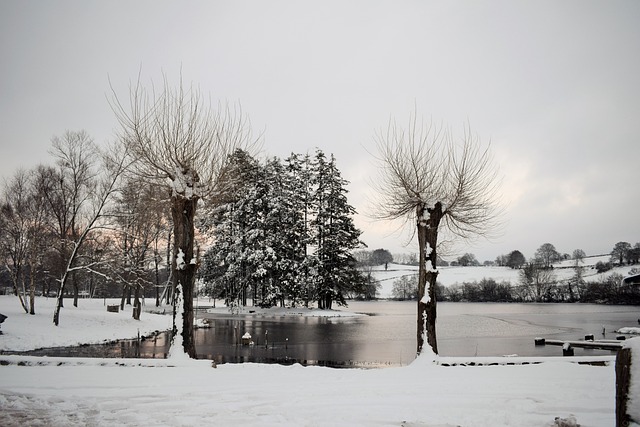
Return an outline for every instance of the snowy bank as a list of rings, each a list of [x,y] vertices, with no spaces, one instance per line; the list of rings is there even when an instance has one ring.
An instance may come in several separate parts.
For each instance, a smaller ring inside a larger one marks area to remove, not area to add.
[[[56,327],[52,320],[55,298],[36,297],[36,315],[25,314],[16,296],[0,296],[0,312],[8,317],[0,327],[0,350],[25,351],[48,347],[73,346],[83,344],[97,344],[122,339],[130,339],[149,335],[157,331],[169,330],[172,326],[172,316],[143,312],[138,322],[132,318],[132,306],[125,306],[124,310],[117,313],[107,312],[106,305],[119,304],[120,300],[80,299],[77,307],[73,307],[72,300],[65,300],[65,305],[60,314],[60,324]],[[143,307],[143,311],[157,309],[153,303]],[[165,309],[166,314],[172,312],[170,307]]]
[[[635,335],[640,335],[640,327],[624,327],[619,329],[615,332],[622,334]]]
[[[232,313],[234,314],[274,318],[281,317],[350,317],[366,316],[365,314],[357,313],[344,310],[330,310],[313,308],[297,307],[280,307],[264,308],[247,306],[249,307],[240,307]],[[232,314],[227,306],[222,307],[210,308],[205,311],[210,314],[227,315]]]

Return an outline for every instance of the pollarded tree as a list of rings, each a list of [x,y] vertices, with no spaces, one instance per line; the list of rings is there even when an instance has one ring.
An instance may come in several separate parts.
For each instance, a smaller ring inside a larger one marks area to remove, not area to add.
[[[400,219],[415,223],[419,249],[418,300],[417,315],[417,354],[422,352],[425,338],[433,350],[437,354],[436,325],[436,280],[439,272],[436,267],[439,232],[444,231],[463,239],[486,234],[496,226],[497,211],[498,170],[493,163],[489,148],[481,145],[479,140],[466,126],[461,139],[457,141],[448,129],[419,121],[415,114],[410,117],[408,129],[404,129],[392,119],[386,129],[376,135],[380,176],[373,184],[378,193],[376,216],[381,219]]]
[[[175,320],[176,310],[174,306],[174,330],[178,331],[177,322],[181,322],[183,350],[191,357],[196,356],[193,332],[193,295],[198,262],[195,247],[195,233],[194,220],[199,200],[211,200],[223,193],[221,176],[229,155],[237,149],[251,144],[248,121],[240,111],[233,111],[228,107],[215,110],[203,99],[199,91],[194,88],[184,88],[181,81],[177,87],[171,87],[165,77],[162,92],[146,91],[139,82],[129,90],[129,107],[125,108],[113,91],[111,105],[122,128],[121,137],[128,147],[135,161],[132,172],[136,177],[154,185],[163,186],[169,196],[174,230],[172,270],[174,291],[181,288],[183,293],[182,319]]]

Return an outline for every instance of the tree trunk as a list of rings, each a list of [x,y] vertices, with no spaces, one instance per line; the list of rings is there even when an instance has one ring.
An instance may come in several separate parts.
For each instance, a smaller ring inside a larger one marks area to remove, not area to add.
[[[128,284],[125,283],[123,284],[122,293],[120,305],[120,310],[123,311],[124,309],[126,297],[126,295]]]
[[[34,315],[35,315],[35,269],[32,262],[30,269],[30,284],[29,288],[30,292],[29,291],[30,305],[30,310],[29,314]]]
[[[55,326],[59,326],[59,317],[61,308],[63,308],[63,297],[65,285],[68,279],[68,266],[60,280],[60,284],[56,298],[56,305],[54,311],[53,321]]]
[[[192,358],[196,358],[193,321],[194,317],[193,308],[193,301],[195,277],[197,266],[194,261],[194,237],[195,233],[194,220],[198,199],[194,197],[190,199],[176,195],[172,196],[172,215],[174,227],[174,255],[172,265],[174,271],[173,280],[174,291],[179,283],[183,287],[183,326],[182,331],[184,351]],[[176,323],[181,319],[175,319]]]
[[[14,291],[15,294],[18,298],[22,307],[26,314],[28,314],[29,310],[26,304],[26,292],[24,292],[25,286],[24,282],[24,278],[22,274],[18,272],[14,275],[12,279],[13,283]],[[21,280],[23,291],[20,291],[20,287],[19,284]]]
[[[438,273],[436,266],[437,255],[436,250],[439,224],[443,214],[441,202],[437,202],[433,208],[422,206],[417,207],[417,229],[419,249],[419,261],[417,319],[417,354],[421,353],[424,346],[425,336],[434,353],[438,353],[436,333],[437,304],[435,292]]]
[[[160,285],[159,280],[158,261],[158,257],[157,252],[154,256],[155,272],[155,306],[158,307],[160,306],[160,300],[159,287]]]
[[[73,305],[74,307],[78,307],[79,288],[78,285],[77,274],[75,270],[72,273],[73,290],[74,294],[73,299]]]
[[[140,294],[140,286],[136,284],[132,314],[133,319],[138,320],[140,320],[141,307]]]

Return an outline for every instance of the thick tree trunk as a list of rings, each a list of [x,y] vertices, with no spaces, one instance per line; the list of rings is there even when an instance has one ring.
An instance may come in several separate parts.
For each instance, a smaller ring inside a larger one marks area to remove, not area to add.
[[[436,267],[437,254],[436,250],[439,224],[443,214],[441,202],[437,202],[433,208],[423,206],[417,207],[417,229],[419,249],[419,264],[417,318],[417,354],[421,353],[424,346],[425,336],[428,345],[430,345],[434,353],[438,353],[436,330],[437,307],[436,292],[436,282],[438,274]]]
[[[190,199],[178,196],[172,196],[172,215],[174,227],[174,255],[172,265],[174,271],[173,280],[174,291],[179,283],[183,287],[183,324],[182,331],[184,351],[192,358],[196,358],[193,321],[194,317],[193,304],[195,277],[197,266],[195,262],[194,245],[194,220],[198,199],[194,197]],[[176,323],[182,319],[175,319]]]

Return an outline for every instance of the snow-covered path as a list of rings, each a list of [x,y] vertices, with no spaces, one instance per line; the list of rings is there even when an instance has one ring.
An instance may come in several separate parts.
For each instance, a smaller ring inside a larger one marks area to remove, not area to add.
[[[573,415],[582,426],[609,426],[614,424],[615,375],[613,365],[602,367],[580,365],[559,360],[535,365],[467,367],[443,367],[419,359],[408,367],[371,370],[336,369],[312,367],[248,364],[219,366],[214,370],[208,361],[197,361],[174,367],[100,366],[100,360],[92,359],[83,366],[56,366],[56,361],[48,366],[0,366],[0,426],[104,426],[111,425],[144,426],[245,425],[276,426],[421,426],[448,425],[475,426],[552,426],[555,417],[567,418]]]

